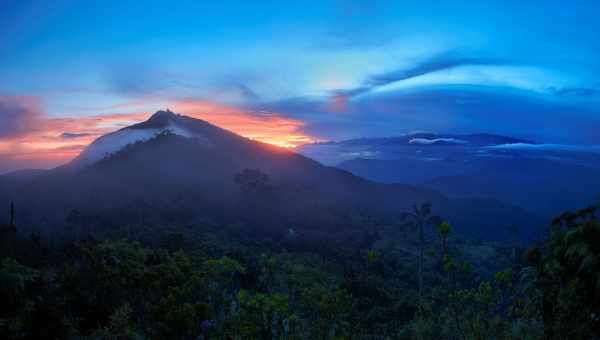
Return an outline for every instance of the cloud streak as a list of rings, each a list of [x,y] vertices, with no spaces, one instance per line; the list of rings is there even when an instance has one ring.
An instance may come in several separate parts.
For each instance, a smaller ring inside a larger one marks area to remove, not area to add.
[[[260,99],[259,94],[247,83],[253,78],[248,75],[222,76],[209,80],[203,72],[192,72],[174,71],[167,68],[154,66],[150,63],[138,63],[130,64],[125,63],[110,66],[104,73],[107,88],[110,92],[138,99],[167,98],[183,98],[187,97],[204,98],[209,98],[213,101],[217,100],[222,102],[231,103],[251,102]]]
[[[87,133],[77,133],[65,132],[61,134],[60,137],[64,139],[75,139],[89,136],[91,134]]]
[[[568,96],[585,97],[589,97],[597,95],[600,93],[600,90],[596,88],[586,87],[572,87],[558,88],[552,87],[548,89],[552,93],[557,96]]]
[[[500,59],[473,57],[467,57],[455,51],[438,54],[421,62],[410,68],[399,69],[371,76],[365,80],[361,86],[355,88],[338,90],[333,92],[333,98],[338,101],[345,100],[373,91],[379,88],[393,83],[407,80],[432,73],[464,66],[501,65],[510,63],[509,61]]]

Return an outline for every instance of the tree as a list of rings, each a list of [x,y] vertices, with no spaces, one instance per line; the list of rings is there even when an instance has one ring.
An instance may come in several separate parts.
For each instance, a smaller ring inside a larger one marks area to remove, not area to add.
[[[10,210],[10,217],[9,224],[0,224],[0,257],[9,256],[14,256],[15,244],[16,239],[17,241],[17,230],[14,221],[14,205],[11,201]]]
[[[431,204],[426,202],[420,205],[414,204],[412,212],[407,212],[401,215],[402,220],[412,219],[413,224],[417,227],[419,240],[418,272],[418,285],[419,299],[422,300],[423,290],[423,276],[424,254],[425,245],[426,241],[425,236],[425,228],[430,225],[436,225],[441,223],[441,218],[438,216],[431,216]]]
[[[519,229],[516,225],[511,225],[507,227],[507,231],[509,234],[511,239],[510,240],[511,246],[510,244],[511,254],[511,261],[515,264],[516,264],[518,260],[517,255],[517,250],[519,243]]]
[[[537,270],[537,284],[542,294],[542,315],[544,323],[544,336],[548,339],[580,339],[600,337],[600,220],[597,214],[600,208],[595,205],[574,213],[565,213],[554,221],[552,235],[541,250],[531,251],[528,257]]]
[[[239,309],[235,324],[236,332],[245,338],[270,340],[271,339],[283,339],[288,338],[290,331],[290,323],[294,323],[296,316],[291,313],[289,305],[289,299],[287,295],[279,293],[261,293],[251,294],[244,290],[240,290],[237,295],[237,300],[239,303]]]
[[[10,221],[9,225],[13,228],[16,228],[15,221],[15,209],[14,202],[11,202],[10,205]]]
[[[447,221],[445,221],[437,225],[437,233],[440,240],[441,246],[441,258],[443,259],[447,254],[447,239],[451,232],[452,232],[452,228],[451,224]]]

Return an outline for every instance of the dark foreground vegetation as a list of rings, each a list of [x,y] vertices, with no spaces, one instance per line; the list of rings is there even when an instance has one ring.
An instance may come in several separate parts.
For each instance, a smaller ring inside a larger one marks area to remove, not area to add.
[[[598,339],[600,335],[600,225],[597,205],[575,213],[566,213],[555,220],[545,241],[530,247],[505,247],[506,261],[492,273],[482,265],[470,263],[465,253],[502,247],[472,244],[454,235],[451,224],[431,218],[429,205],[424,205],[405,215],[402,231],[392,236],[399,241],[390,242],[385,228],[370,226],[352,246],[328,242],[308,241],[293,229],[279,239],[250,235],[240,224],[223,227],[211,225],[149,227],[145,229],[124,228],[59,241],[21,233],[12,221],[1,228],[0,281],[0,339],[13,339]]]

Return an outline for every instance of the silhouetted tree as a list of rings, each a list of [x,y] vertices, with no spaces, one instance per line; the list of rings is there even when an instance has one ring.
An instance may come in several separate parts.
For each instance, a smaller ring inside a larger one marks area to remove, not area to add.
[[[0,224],[0,257],[5,256],[12,256],[17,236],[17,232],[14,220],[14,205],[11,201],[10,208],[10,215],[9,224]]]
[[[431,203],[424,203],[420,205],[414,204],[413,211],[402,214],[402,220],[411,219],[418,231],[419,243],[418,272],[418,284],[419,298],[422,299],[423,289],[423,281],[424,251],[426,242],[425,235],[425,228],[430,225],[436,225],[441,223],[441,218],[438,216],[431,216]]]
[[[517,250],[519,243],[519,231],[518,227],[514,225],[507,226],[507,230],[510,235],[510,239],[511,245],[510,244],[511,252],[511,261],[515,264],[516,264],[518,260],[517,255]]]
[[[9,225],[14,228],[16,228],[15,221],[15,209],[14,202],[11,201],[10,206],[10,220]]]
[[[445,221],[437,225],[437,233],[440,240],[441,250],[441,258],[443,259],[447,254],[447,239],[451,232],[452,232],[452,228],[451,224],[447,221]]]

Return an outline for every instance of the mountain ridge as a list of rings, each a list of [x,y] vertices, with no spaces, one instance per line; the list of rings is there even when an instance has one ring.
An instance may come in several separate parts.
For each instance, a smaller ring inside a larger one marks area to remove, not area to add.
[[[378,145],[401,144],[411,145],[416,143],[410,143],[411,140],[418,139],[436,140],[437,139],[452,139],[464,141],[473,146],[486,146],[521,143],[526,144],[539,144],[531,140],[506,136],[497,134],[485,133],[456,134],[444,133],[419,132],[398,136],[362,138],[345,139],[347,140],[312,143],[302,145],[306,147],[313,145]]]
[[[137,223],[140,218],[147,223],[187,223],[208,216],[225,224],[246,221],[257,231],[281,233],[291,225],[297,225],[330,233],[347,232],[343,217],[356,212],[393,220],[413,205],[426,201],[432,203],[437,212],[457,224],[457,229],[485,236],[501,237],[503,226],[495,222],[499,216],[505,216],[506,222],[533,225],[543,225],[538,218],[516,207],[488,200],[473,201],[467,205],[458,200],[453,201],[437,191],[412,185],[389,185],[372,182],[340,169],[329,167],[293,151],[248,139],[203,121],[187,117],[162,113],[134,126],[134,130],[150,131],[152,135],[134,141],[83,166],[77,159],[69,165],[37,175],[28,180],[16,181],[0,175],[0,206],[13,200],[21,207],[25,207],[32,227],[43,223],[51,230],[65,224],[73,213],[94,216],[82,221],[91,230],[119,223]],[[247,169],[255,169],[266,176],[261,195],[249,197],[235,179]],[[161,128],[169,125],[174,119],[189,135]],[[131,126],[115,132],[131,131]],[[104,141],[107,137],[103,136],[96,141]]]

